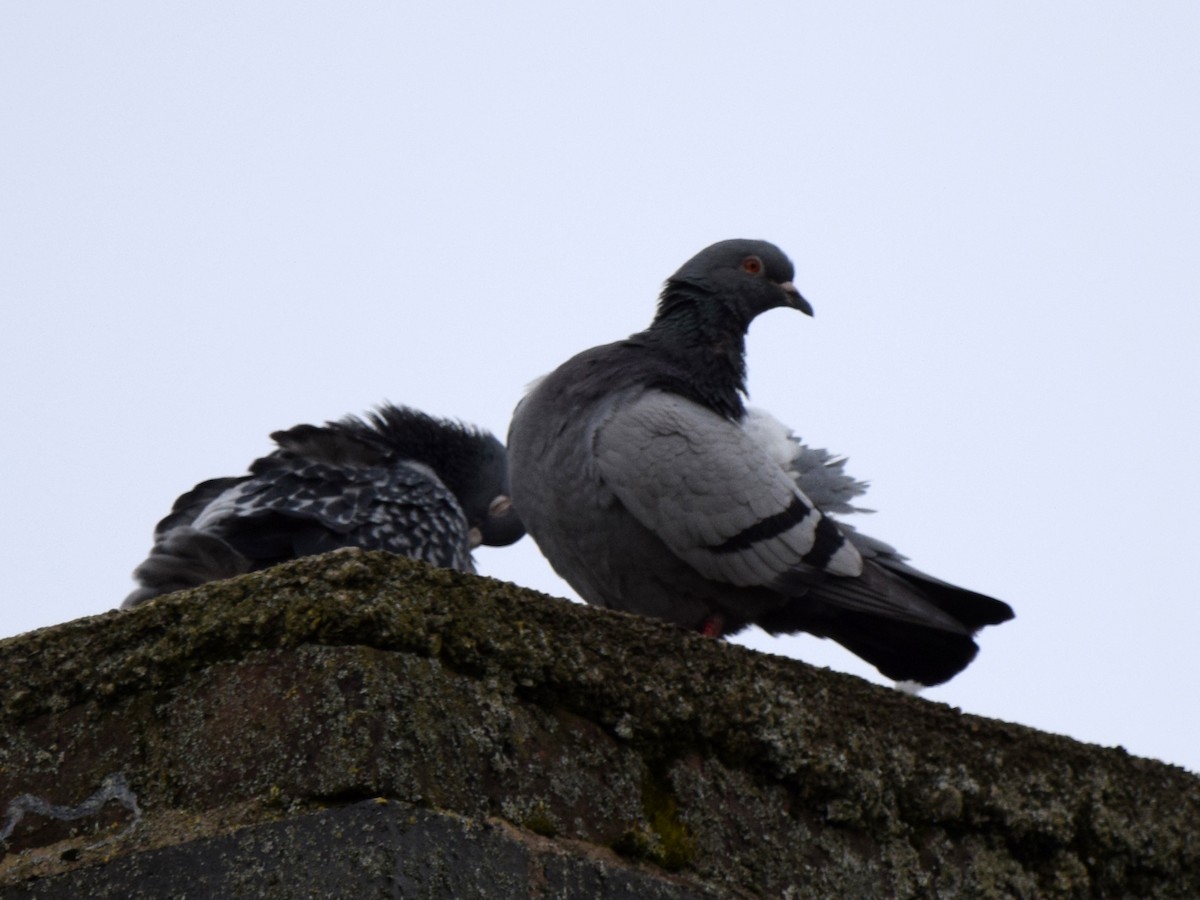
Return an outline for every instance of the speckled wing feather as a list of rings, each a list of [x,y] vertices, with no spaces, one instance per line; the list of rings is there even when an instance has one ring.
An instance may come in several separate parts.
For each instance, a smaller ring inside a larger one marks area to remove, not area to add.
[[[427,468],[419,464],[402,462],[387,466],[341,466],[298,459],[282,453],[270,456],[271,464],[214,500],[194,522],[194,527],[219,535],[242,553],[256,559],[287,558],[351,546],[395,552],[444,567],[472,571],[465,516],[453,495]]]

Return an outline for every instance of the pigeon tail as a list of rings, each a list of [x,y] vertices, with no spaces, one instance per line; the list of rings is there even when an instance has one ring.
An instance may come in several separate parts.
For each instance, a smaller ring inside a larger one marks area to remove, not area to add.
[[[1007,603],[983,594],[953,585],[917,570],[896,559],[879,559],[878,565],[919,592],[936,607],[954,618],[973,633],[985,626],[1001,624],[1014,618],[1014,612]]]
[[[207,582],[231,577],[251,571],[252,563],[221,538],[185,525],[170,529],[159,537],[146,560],[135,569],[134,578],[142,585],[130,593],[123,603],[123,608],[131,608],[163,594],[194,587]]]
[[[760,627],[773,634],[807,631],[835,641],[874,665],[890,679],[933,685],[948,680],[972,662],[978,649],[972,637],[982,626],[998,624],[1013,618],[1013,610],[1002,601],[932,578],[891,557],[868,561],[860,578],[829,577],[816,583],[798,579],[792,584],[782,579],[779,587],[794,595],[787,603],[756,620]]]
[[[886,677],[896,681],[910,681],[929,686],[945,683],[972,662],[978,651],[978,646],[969,634],[957,633],[843,609],[824,609],[820,615],[790,615],[786,609],[760,619],[758,624],[769,633],[775,634],[805,631],[819,637],[829,638],[872,665]]]

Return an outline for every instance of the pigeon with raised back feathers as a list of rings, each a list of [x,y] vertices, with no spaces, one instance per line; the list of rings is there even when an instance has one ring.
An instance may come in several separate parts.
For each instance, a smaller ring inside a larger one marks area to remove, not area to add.
[[[156,526],[154,548],[133,574],[140,585],[122,604],[129,608],[164,593],[267,567],[291,559],[346,547],[385,550],[447,568],[474,572],[471,550],[480,544],[503,546],[517,541],[525,532],[509,500],[505,447],[490,433],[387,403],[364,419],[351,416],[324,426],[302,425],[270,435],[280,448],[251,464],[248,475],[204,481],[177,500],[171,513]]]
[[[865,488],[843,472],[844,461],[803,445],[772,417],[745,408],[745,334],[753,318],[770,309],[785,306],[812,315],[812,308],[792,284],[793,265],[776,246],[762,241],[730,240],[706,248],[667,280],[651,327],[629,338],[580,353],[534,385],[515,411],[508,442],[512,498],[523,523],[558,572],[591,604],[649,615],[710,634],[728,634],[754,623],[771,633],[806,632],[835,640],[892,679],[930,685],[951,679],[976,656],[975,631],[1013,618],[1012,609],[1001,601],[948,584],[909,567],[895,550],[830,517],[857,510],[851,503]]]

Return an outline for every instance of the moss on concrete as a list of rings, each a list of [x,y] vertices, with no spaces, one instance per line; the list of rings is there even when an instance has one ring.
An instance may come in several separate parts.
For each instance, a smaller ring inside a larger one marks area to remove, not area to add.
[[[630,864],[674,869],[698,891],[789,896],[1200,896],[1200,780],[1181,769],[958,711],[827,671],[687,634],[650,620],[573,605],[508,585],[373,553],[345,550],[0,642],[0,808],[21,793],[78,803],[110,773],[122,772],[138,797],[144,820],[126,836],[127,814],[71,825],[33,817],[17,826],[0,867],[0,885],[47,875],[379,796],[553,838],[557,846],[623,852]]]

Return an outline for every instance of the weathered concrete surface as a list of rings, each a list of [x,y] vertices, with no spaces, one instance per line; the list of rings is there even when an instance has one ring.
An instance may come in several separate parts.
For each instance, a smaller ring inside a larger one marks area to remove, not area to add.
[[[83,884],[96,896],[146,896],[323,896],[334,883],[358,896],[743,896],[1200,897],[1200,779],[1178,768],[956,711],[844,676],[691,635],[651,621],[567,604],[507,585],[355,550],[301,562],[0,642],[0,815],[22,794],[67,808],[94,796],[102,806],[69,823],[31,811],[15,825],[0,865],[0,896],[78,896]],[[129,804],[94,792],[118,773],[136,796],[139,819]]]
[[[605,859],[586,846],[577,849],[494,822],[483,823],[444,813],[383,801],[367,801],[246,827],[227,835],[198,839],[145,852],[118,855],[105,865],[78,868],[53,877],[29,880],[3,890],[4,896],[88,898],[92,900],[161,900],[168,897],[404,897],[475,898],[525,900],[530,897],[562,898],[599,897],[627,900],[683,900],[721,897],[723,893]]]

